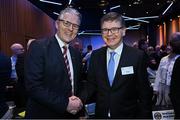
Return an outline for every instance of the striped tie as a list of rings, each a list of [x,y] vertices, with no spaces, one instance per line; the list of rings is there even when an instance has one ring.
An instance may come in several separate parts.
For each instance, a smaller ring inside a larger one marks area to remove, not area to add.
[[[68,50],[67,46],[63,46],[64,52],[63,50],[63,55],[66,66],[68,74],[68,76],[71,82],[72,88],[72,96],[74,93],[74,88],[72,84],[73,81],[72,80],[70,68],[69,62],[67,56],[67,48]]]
[[[63,46],[64,52],[63,50],[63,55],[65,63],[67,68],[68,74],[69,79],[72,81],[71,76],[71,74],[69,62],[67,56],[67,46]]]

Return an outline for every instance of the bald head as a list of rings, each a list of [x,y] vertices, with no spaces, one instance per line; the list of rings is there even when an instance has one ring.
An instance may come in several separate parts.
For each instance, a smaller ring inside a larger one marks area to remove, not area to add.
[[[14,55],[16,55],[24,53],[24,48],[21,44],[17,43],[15,43],[10,46],[12,47],[10,47]]]

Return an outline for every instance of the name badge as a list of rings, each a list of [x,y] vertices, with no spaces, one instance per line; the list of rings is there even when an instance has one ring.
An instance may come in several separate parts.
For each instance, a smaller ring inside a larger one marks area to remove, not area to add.
[[[130,66],[126,67],[122,67],[121,69],[122,75],[125,75],[134,74],[134,71],[133,66]]]

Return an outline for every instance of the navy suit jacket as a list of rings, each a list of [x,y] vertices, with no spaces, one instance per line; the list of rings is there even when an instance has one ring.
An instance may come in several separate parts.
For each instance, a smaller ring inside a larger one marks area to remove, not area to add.
[[[110,86],[107,73],[106,59],[106,55],[107,47],[104,47],[94,51],[91,56],[90,64],[88,74],[88,84],[87,82],[88,90],[88,98],[89,98],[93,95],[95,95],[96,101],[96,108],[95,112],[96,118],[108,118],[108,113],[110,109],[111,117],[112,118],[151,118],[151,106],[152,90],[148,81],[147,77],[146,64],[146,60],[145,56],[143,52],[137,49],[130,47],[129,47],[124,44],[124,45],[117,70],[115,76],[112,86]],[[122,72],[122,68],[125,67],[129,67],[133,68],[134,73],[123,75]]]
[[[69,79],[62,52],[56,38],[52,36],[52,38],[37,40],[32,42],[28,51],[25,66],[25,71],[26,87],[28,94],[29,99],[28,101],[26,113],[26,118],[74,118],[77,116],[71,116],[73,115],[67,113],[66,110],[68,103],[68,99],[71,95],[71,89],[72,89],[70,80]],[[82,62],[80,53],[78,51],[71,47],[69,47],[70,53],[71,55],[74,72],[74,77],[75,95],[79,97],[79,92],[81,85],[80,77],[81,73],[81,62]]]

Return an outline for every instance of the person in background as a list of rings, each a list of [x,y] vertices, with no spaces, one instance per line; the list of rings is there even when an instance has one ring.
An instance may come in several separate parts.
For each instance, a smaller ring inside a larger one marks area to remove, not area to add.
[[[11,63],[10,58],[5,55],[4,54],[0,52],[0,119],[2,118],[8,110],[8,105],[6,103],[5,92],[6,86],[10,78],[11,70]]]
[[[87,52],[83,59],[83,63],[84,63],[86,67],[85,66],[86,70],[85,68],[86,72],[87,72],[89,65],[89,63],[92,51],[93,51],[92,46],[93,45],[88,45],[87,48]]]
[[[180,73],[179,75],[180,67],[180,58],[179,56],[175,62],[173,70],[171,79],[170,92],[170,98],[174,109],[175,115],[175,119],[180,119],[180,94],[179,90],[180,82]]]
[[[121,15],[115,12],[111,12],[101,17],[101,24],[102,36],[107,46],[99,49],[92,52],[91,57],[90,63],[88,71],[87,92],[88,92],[86,102],[94,95],[95,100],[96,104],[95,111],[95,118],[107,119],[108,118],[113,119],[117,119],[124,118],[122,119],[143,118],[152,118],[151,112],[152,102],[151,104],[152,95],[152,91],[147,77],[146,62],[147,64],[146,58],[144,52],[132,47],[130,47],[123,43],[123,37],[125,36],[126,30],[125,24],[123,19]]]
[[[25,65],[25,79],[26,89],[28,93],[28,100],[26,112],[26,118],[31,119],[35,118],[48,119],[55,119],[62,118],[66,119],[71,118],[79,118],[82,114],[82,102],[80,98],[81,87],[81,74],[82,62],[81,55],[79,51],[68,45],[76,36],[78,32],[80,26],[81,20],[81,14],[75,9],[68,7],[61,11],[55,23],[55,25],[57,32],[54,37],[41,39],[37,39],[31,43],[27,53]]]
[[[154,94],[157,95],[157,99],[156,106],[160,107],[160,109],[163,108],[170,108],[171,110],[172,104],[172,103],[169,96],[170,92],[170,87],[172,71],[174,66],[174,64],[176,60],[180,55],[178,50],[180,47],[179,40],[180,42],[180,33],[178,32],[173,34],[172,33],[170,40],[170,45],[172,49],[171,53],[161,59],[156,75],[154,86],[153,85]]]
[[[175,115],[175,119],[180,119],[180,94],[179,90],[180,84],[180,73],[179,75],[180,67],[180,56],[176,59],[176,60],[174,64],[174,65],[171,78],[170,91],[170,98],[174,109]],[[173,47],[177,49],[172,49],[174,50],[176,54],[180,55],[180,36],[180,32],[178,32],[173,35],[173,36],[176,41],[175,40],[173,45],[177,47]]]
[[[135,41],[132,45],[132,47],[133,47],[138,49],[138,43],[136,42]]]
[[[15,67],[17,59],[17,55],[24,53],[24,48],[21,44],[17,43],[15,43],[10,46],[12,47],[10,47],[13,54],[11,57],[11,61],[12,67],[11,77],[12,81],[16,81],[17,83],[17,78],[18,80],[16,71]]]
[[[22,45],[18,43],[13,43],[15,44],[12,44],[10,48],[12,52],[12,56],[10,57],[11,61],[11,73],[10,82],[7,84],[6,89],[7,87],[6,96],[8,101],[15,101],[13,100],[17,99],[15,92],[16,86],[18,79],[15,66],[16,66],[17,58],[18,55],[24,53],[24,49]]]
[[[138,42],[138,47],[141,51],[142,50],[146,52],[149,45],[148,44],[148,43],[146,39],[140,39]]]
[[[16,82],[15,93],[15,97],[16,95],[15,99],[16,97],[15,102],[16,108],[14,110],[14,118],[19,117],[18,114],[19,113],[25,110],[25,108],[27,101],[27,93],[25,87],[24,69],[24,65],[26,54],[26,52],[23,53],[19,54],[18,53],[17,58],[16,64],[15,66],[18,79],[17,84]],[[29,45],[32,44],[30,43],[36,39],[29,39],[27,43],[27,51],[29,47]]]

